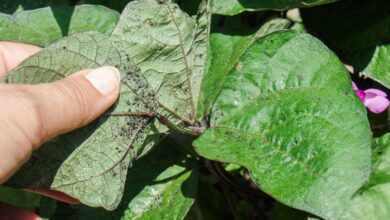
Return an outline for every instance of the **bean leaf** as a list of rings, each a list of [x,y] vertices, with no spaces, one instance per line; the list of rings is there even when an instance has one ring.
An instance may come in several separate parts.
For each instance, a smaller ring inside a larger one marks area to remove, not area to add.
[[[250,11],[267,10],[271,9],[272,10],[286,10],[290,8],[305,7],[310,7],[333,2],[338,0],[270,0],[266,1],[254,0],[213,0],[212,9],[213,7],[213,13],[225,15],[233,15],[238,14],[244,11]]]
[[[279,31],[266,36],[253,43],[240,58],[229,74],[212,109],[211,118],[211,128],[205,131],[201,137],[194,142],[196,150],[199,154],[209,159],[242,165],[249,169],[252,178],[260,188],[278,200],[290,206],[310,212],[326,219],[336,219],[340,216],[349,200],[367,179],[370,171],[370,145],[371,135],[365,108],[354,93],[348,73],[335,55],[318,40],[307,34],[291,31]]]
[[[344,220],[383,219],[388,219],[390,211],[390,134],[387,134],[379,138],[375,138],[373,141],[372,168],[370,179],[366,185],[353,197],[341,219]]]
[[[179,8],[178,5],[173,3],[169,0],[144,0],[138,1],[130,2],[122,14],[119,22],[111,37],[113,41],[123,46],[128,54],[135,63],[140,67],[142,74],[148,81],[156,95],[156,99],[160,107],[158,112],[171,120],[179,119],[188,123],[193,124],[195,120],[201,83],[204,74],[208,43],[210,16],[209,1],[203,1],[200,7],[198,14],[194,17],[190,17]]]
[[[65,77],[72,73],[85,69],[91,69],[106,65],[115,66],[120,69],[122,77],[121,95],[116,105],[106,114],[87,126],[49,141],[33,154],[30,160],[8,181],[8,185],[26,188],[47,188],[63,192],[90,206],[103,207],[109,210],[115,209],[121,200],[128,167],[137,158],[153,145],[153,127],[152,120],[147,115],[154,112],[155,106],[154,95],[145,79],[139,73],[138,68],[133,65],[123,50],[114,45],[105,35],[97,32],[87,32],[71,35],[51,45],[25,61],[11,73],[7,79],[7,83],[24,83],[33,84],[54,81]],[[133,116],[113,116],[113,114],[124,112]]]
[[[223,26],[218,26],[214,21],[212,31],[210,35],[210,41],[207,70],[202,83],[201,92],[199,100],[198,118],[202,118],[209,113],[213,103],[217,97],[226,78],[230,71],[235,65],[240,57],[248,48],[254,42],[258,39],[270,33],[287,28],[290,24],[288,20],[278,18],[272,19],[263,24],[260,28],[256,29],[252,27],[239,16],[225,18]]]
[[[98,31],[108,35],[110,35],[114,29],[119,18],[119,14],[115,11],[102,6],[84,5],[73,7],[47,7],[34,10],[24,11],[19,12],[12,15],[0,14],[0,40],[14,41],[38,45],[39,46],[45,46],[73,33],[87,31]]]
[[[337,53],[344,62],[353,66],[355,70],[363,75],[367,76],[389,88],[390,88],[390,55],[388,51],[390,50],[390,14],[388,13],[390,9],[390,2],[378,0],[366,0],[362,1],[358,4],[352,0],[347,0],[333,4],[311,9],[303,10],[302,15],[303,21],[308,27],[316,32],[324,43]],[[325,15],[329,19],[323,19]]]
[[[179,150],[181,146],[177,146],[171,139],[167,138],[158,145],[146,156],[134,162],[133,167],[129,170],[124,195],[121,203],[115,211],[108,211],[89,207],[82,205],[71,206],[67,205],[59,209],[52,218],[55,219],[70,219],[87,220],[91,219],[100,220],[135,219],[183,219],[194,201],[198,185],[198,176],[195,160]]]

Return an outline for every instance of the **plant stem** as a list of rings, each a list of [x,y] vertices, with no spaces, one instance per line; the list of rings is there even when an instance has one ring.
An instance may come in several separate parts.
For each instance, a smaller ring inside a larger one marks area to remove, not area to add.
[[[180,126],[173,123],[163,116],[159,115],[158,114],[157,118],[161,124],[162,124],[183,134],[191,135],[192,136],[196,136],[196,137],[201,135],[201,132],[190,129],[183,127]]]

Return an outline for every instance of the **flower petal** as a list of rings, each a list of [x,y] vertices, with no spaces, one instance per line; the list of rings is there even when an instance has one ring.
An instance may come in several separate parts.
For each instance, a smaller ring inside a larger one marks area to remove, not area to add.
[[[384,96],[382,97],[387,97],[387,94],[384,92],[380,90],[376,89],[368,89],[364,91],[368,97],[369,96],[372,97],[373,95]]]
[[[356,95],[360,98],[361,101],[364,101],[366,96],[365,92],[361,90],[355,90]]]
[[[373,96],[372,92],[369,97],[367,95],[364,101],[364,105],[372,112],[378,114],[384,111],[388,108],[390,102],[389,101],[387,98],[379,95]]]
[[[354,90],[359,90],[356,84],[352,81],[352,85]]]

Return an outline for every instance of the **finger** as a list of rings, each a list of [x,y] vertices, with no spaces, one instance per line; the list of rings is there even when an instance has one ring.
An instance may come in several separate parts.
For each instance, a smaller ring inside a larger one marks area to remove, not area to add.
[[[64,202],[70,204],[77,204],[81,203],[76,199],[64,193],[52,190],[46,189],[25,189],[25,191],[27,191],[38,194]]]
[[[24,60],[30,56],[41,50],[41,48],[33,45],[26,44],[20,43],[8,42],[0,41],[0,78],[1,78],[18,65]]]
[[[106,111],[115,102],[119,95],[120,76],[118,70],[113,67],[104,67],[93,70],[79,72],[62,80],[47,84],[29,85],[14,85],[8,84],[0,86],[0,103],[2,103],[0,110],[0,142],[0,154],[3,158],[0,162],[0,182],[3,181],[19,168],[29,157],[33,150],[37,148],[42,143],[54,137],[83,126],[95,119]]]
[[[24,209],[0,202],[0,218],[4,220],[40,220],[41,218],[39,216],[32,212]]]

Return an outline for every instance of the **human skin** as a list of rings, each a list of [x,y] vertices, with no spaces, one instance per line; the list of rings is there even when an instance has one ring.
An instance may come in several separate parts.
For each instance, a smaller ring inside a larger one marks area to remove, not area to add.
[[[0,84],[0,183],[4,182],[18,170],[30,157],[33,151],[38,149],[40,145],[54,137],[86,125],[105,112],[117,99],[119,95],[120,79],[119,71],[113,67],[102,67],[94,70],[85,70],[75,73],[68,77],[54,82],[33,85],[19,84]],[[31,45],[8,42],[0,42],[0,78],[4,77],[13,69],[28,57],[40,51],[41,48]],[[76,202],[60,193],[41,189],[33,189],[32,191],[69,202]]]

